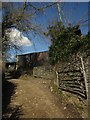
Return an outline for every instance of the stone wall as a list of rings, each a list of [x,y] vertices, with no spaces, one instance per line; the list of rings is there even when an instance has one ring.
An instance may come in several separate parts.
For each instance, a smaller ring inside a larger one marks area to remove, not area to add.
[[[46,64],[41,65],[43,66],[38,66],[33,68],[33,75],[34,77],[38,77],[48,79],[55,79],[56,78],[55,73],[53,70],[53,68],[50,64],[46,63],[48,64],[44,63]]]

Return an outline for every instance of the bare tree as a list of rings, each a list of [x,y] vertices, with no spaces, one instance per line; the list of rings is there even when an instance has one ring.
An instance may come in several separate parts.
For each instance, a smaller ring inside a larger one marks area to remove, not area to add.
[[[18,3],[12,3],[14,2],[4,3],[2,4],[3,14],[2,29],[2,41],[3,49],[3,53],[10,47],[11,47],[11,44],[8,43],[10,42],[8,36],[7,34],[6,36],[6,32],[7,28],[10,32],[11,29],[10,28],[14,27],[18,29],[18,30],[26,33],[27,35],[28,31],[32,31],[31,30],[38,34],[44,33],[42,32],[43,31],[39,29],[38,25],[36,25],[36,24],[32,22],[33,16],[36,15],[42,14],[43,11],[47,8],[52,6],[56,4],[57,3],[49,3],[49,4],[45,6],[44,4],[42,7],[42,5],[39,7],[37,7],[31,3],[24,1],[26,2]],[[14,45],[16,44],[12,45],[12,47],[16,48],[14,49],[20,49],[16,46]]]

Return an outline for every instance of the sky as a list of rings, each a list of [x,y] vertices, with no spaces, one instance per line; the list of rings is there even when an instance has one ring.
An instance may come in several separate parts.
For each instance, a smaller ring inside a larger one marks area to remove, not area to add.
[[[79,22],[77,21],[83,20],[83,21],[88,19],[88,3],[86,2],[62,2],[61,5],[61,14],[60,12],[63,21],[65,24],[65,18],[66,20],[67,21],[73,24],[74,25],[75,25]],[[44,15],[43,13],[41,17],[36,17],[36,19],[34,19],[35,22],[40,24],[46,28],[48,25],[49,24],[54,22],[58,18],[59,21],[58,8],[57,10],[57,5],[55,5],[51,8],[49,8],[45,9]],[[82,33],[85,34],[87,33],[88,29],[87,25],[86,27],[85,24],[82,24],[81,27]],[[38,3],[36,3],[37,5],[38,7]],[[43,4],[42,2],[41,4]],[[67,25],[67,22],[66,23]]]
[[[60,15],[61,15],[62,20],[65,25],[67,25],[67,23],[72,23],[72,25],[76,25],[80,20],[80,24],[82,21],[81,28],[80,26],[82,33],[83,34],[87,34],[88,30],[88,24],[89,23],[85,22],[86,23],[82,22],[88,19],[88,3],[86,2],[62,2],[61,5],[60,9],[61,9]],[[15,55],[18,54],[25,54],[35,52],[48,51],[51,44],[50,39],[51,38],[46,37],[41,34],[41,35],[36,34],[32,31],[30,31],[28,32],[28,36],[24,33],[23,32],[22,38],[24,42],[23,42],[24,44],[20,46],[19,44],[20,48],[21,47],[20,51],[17,51],[17,52],[13,49],[11,49],[7,52],[10,53],[11,58],[8,58],[9,61],[14,61],[15,59]],[[58,19],[58,21],[60,20],[60,16],[58,14],[58,10],[57,5],[53,5],[55,6],[47,8],[42,12],[41,12],[36,15],[34,15],[32,20],[30,21],[32,22],[37,25],[38,25],[40,30],[44,32],[47,32],[48,30],[49,25],[53,25]],[[43,2],[41,3],[33,2],[32,4],[36,6],[36,7],[40,7],[44,5],[45,6],[51,3],[46,2],[48,3]],[[13,28],[14,31],[15,29],[15,33],[12,32],[11,34],[12,34],[11,36],[15,35],[16,34],[18,30]],[[17,6],[19,6],[23,3],[16,3]],[[27,42],[25,45],[25,39]],[[27,43],[30,43],[30,44],[27,45]],[[14,39],[13,38],[13,37],[10,38]],[[28,11],[29,13],[29,10]]]

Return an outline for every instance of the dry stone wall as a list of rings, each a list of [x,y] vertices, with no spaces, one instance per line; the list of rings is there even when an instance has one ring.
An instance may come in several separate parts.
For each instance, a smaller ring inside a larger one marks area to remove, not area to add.
[[[55,79],[56,79],[55,72],[53,71],[53,67],[49,64],[46,65],[45,63],[44,65],[35,67],[33,69],[33,75],[34,77],[38,77],[48,79],[52,79],[50,80]]]

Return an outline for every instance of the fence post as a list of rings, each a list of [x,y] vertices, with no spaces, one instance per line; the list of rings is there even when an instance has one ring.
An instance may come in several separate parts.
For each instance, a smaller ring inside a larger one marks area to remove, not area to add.
[[[56,83],[59,88],[59,78],[57,70],[56,73],[57,79]]]
[[[82,56],[79,58],[81,59],[81,63],[83,72],[84,82],[85,80],[85,85],[87,97],[88,100],[88,85],[87,78],[85,70],[85,68]]]

